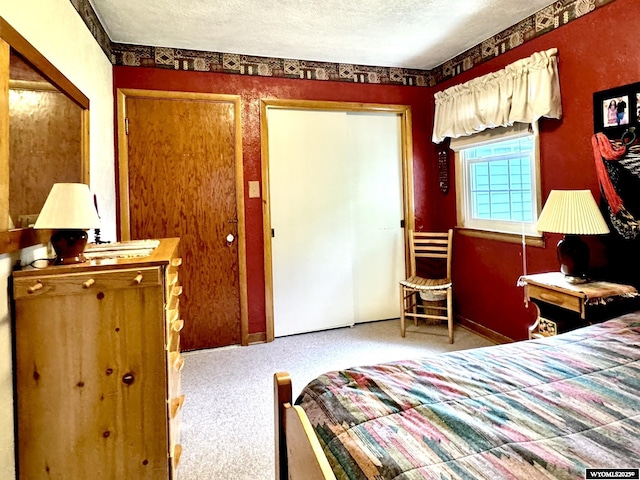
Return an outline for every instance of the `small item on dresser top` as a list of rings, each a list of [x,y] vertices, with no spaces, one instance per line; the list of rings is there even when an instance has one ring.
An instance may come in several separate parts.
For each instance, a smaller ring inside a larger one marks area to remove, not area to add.
[[[100,228],[95,228],[94,231],[94,242],[92,243],[99,244],[109,243],[108,241],[104,240],[101,239],[101,232]],[[97,196],[94,193],[93,199],[94,197],[94,204],[99,217],[100,217],[98,206]]]
[[[118,242],[95,244],[88,245],[85,251],[85,257],[89,259],[120,258],[144,257],[150,255],[159,244],[159,240],[145,239],[147,240],[137,240]]]
[[[56,253],[55,265],[64,265],[86,262],[86,258],[83,254],[88,238],[86,230],[100,227],[100,221],[88,185],[80,183],[57,183],[54,184],[34,225],[33,229],[49,229],[53,230],[50,241]]]

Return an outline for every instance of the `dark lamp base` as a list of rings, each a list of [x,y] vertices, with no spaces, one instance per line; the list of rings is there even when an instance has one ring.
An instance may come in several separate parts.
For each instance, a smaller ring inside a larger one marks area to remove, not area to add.
[[[78,229],[64,229],[55,231],[51,237],[51,243],[56,254],[55,265],[66,265],[86,262],[86,258],[83,254],[87,243],[88,236],[86,231]]]
[[[573,283],[577,283],[586,278],[589,264],[589,249],[587,244],[577,235],[565,235],[564,239],[560,240],[557,245],[557,254],[560,265],[560,270],[566,277],[572,277],[568,280]]]

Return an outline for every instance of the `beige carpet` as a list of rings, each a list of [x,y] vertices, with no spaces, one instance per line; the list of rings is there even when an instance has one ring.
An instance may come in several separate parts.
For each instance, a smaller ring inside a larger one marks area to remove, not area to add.
[[[179,480],[274,480],[273,408],[272,377],[276,371],[289,371],[294,383],[294,395],[298,394],[305,384],[323,372],[336,369],[490,345],[489,341],[461,327],[455,328],[455,344],[448,344],[446,325],[410,325],[405,339],[400,336],[398,319],[358,325],[354,327],[277,338],[274,342],[243,347],[231,347],[186,353],[182,379],[182,387],[186,400],[182,414],[181,435],[183,453],[178,472]]]

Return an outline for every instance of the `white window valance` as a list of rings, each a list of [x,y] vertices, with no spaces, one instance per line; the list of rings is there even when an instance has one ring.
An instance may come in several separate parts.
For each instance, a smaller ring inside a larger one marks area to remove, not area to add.
[[[535,53],[531,56],[513,63],[501,70],[449,88],[435,94],[435,111],[433,141],[437,144],[447,137],[454,138],[473,134],[489,128],[512,125],[516,122],[533,123],[541,117],[561,118],[562,113],[559,80],[557,66],[557,49],[550,50]]]

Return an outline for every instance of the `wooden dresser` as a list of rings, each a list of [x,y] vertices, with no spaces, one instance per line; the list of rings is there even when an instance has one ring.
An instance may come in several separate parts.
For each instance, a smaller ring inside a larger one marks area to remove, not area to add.
[[[180,370],[183,362],[179,349],[179,335],[183,324],[178,311],[179,295],[183,292],[178,280],[178,239],[164,239],[147,257],[95,259],[82,264],[15,271],[13,277],[13,292],[15,319],[18,466],[20,480],[53,479],[135,480],[176,479],[176,469],[181,453],[178,424],[184,398],[180,390]]]

